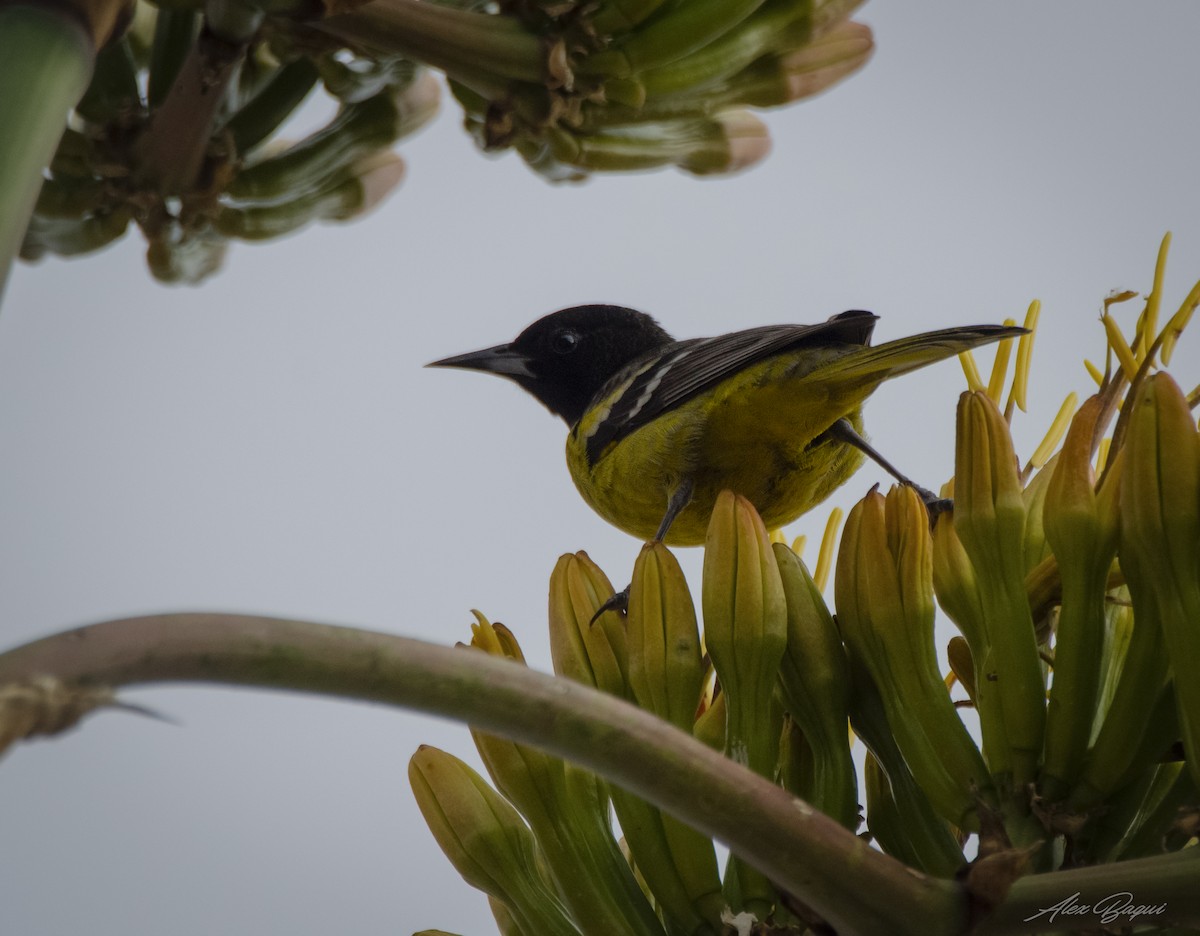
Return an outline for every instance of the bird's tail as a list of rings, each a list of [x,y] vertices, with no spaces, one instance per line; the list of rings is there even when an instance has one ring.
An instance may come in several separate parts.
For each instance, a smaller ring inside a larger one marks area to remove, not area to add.
[[[830,362],[827,367],[836,372],[836,380],[851,383],[875,384],[912,371],[982,345],[1025,334],[1029,330],[1016,326],[983,325],[955,327],[928,332],[865,348]]]

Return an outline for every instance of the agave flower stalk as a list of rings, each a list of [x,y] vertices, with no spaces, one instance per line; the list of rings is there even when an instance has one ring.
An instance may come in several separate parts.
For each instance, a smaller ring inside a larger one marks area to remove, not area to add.
[[[12,257],[16,254],[40,189],[41,171],[48,164],[61,137],[67,114],[83,96],[92,74],[96,53],[110,38],[128,12],[125,0],[103,3],[44,3],[27,0],[0,5],[0,88],[0,125],[5,129],[0,138],[0,293],[2,297]]]

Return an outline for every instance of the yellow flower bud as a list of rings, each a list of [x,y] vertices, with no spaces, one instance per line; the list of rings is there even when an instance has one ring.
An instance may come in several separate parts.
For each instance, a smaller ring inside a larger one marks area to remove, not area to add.
[[[629,651],[629,685],[636,703],[687,732],[691,732],[700,698],[703,675],[699,633],[693,604],[681,567],[661,541],[644,545],[634,568],[626,626]],[[614,787],[612,791],[613,802],[630,854],[671,928],[690,933],[719,929],[724,902],[715,851],[710,839],[633,795]]]
[[[634,698],[639,705],[687,732],[692,730],[700,697],[703,674],[699,634],[693,602],[681,568],[671,552],[660,541],[644,545],[634,568],[626,629],[628,649],[629,682]]]
[[[592,773],[533,748],[471,728],[477,749],[496,787],[523,814],[547,859],[547,871],[574,918],[601,921],[606,928],[652,936],[652,913],[610,833],[608,786]],[[563,619],[558,622],[562,644],[573,653],[566,658],[580,667],[578,672],[589,673],[587,647],[583,640],[572,641],[565,620],[579,611],[586,623],[600,602],[595,599],[596,589],[605,590],[598,568],[568,555],[560,560],[551,586],[552,606],[557,583]],[[471,645],[493,654],[519,658],[520,649],[504,625],[492,625],[478,612]],[[608,659],[602,652],[608,645],[601,640],[592,640],[595,658]],[[572,603],[569,592],[573,584],[582,604]],[[599,621],[594,636],[604,636]]]
[[[773,703],[781,660],[786,644],[787,612],[781,579],[766,529],[754,506],[745,498],[724,490],[718,497],[707,531],[702,588],[706,646],[723,689],[727,713],[725,737],[725,755],[765,777],[775,777],[782,724],[782,708]],[[764,920],[773,911],[777,898],[773,886],[760,872],[736,858],[726,876],[726,890],[736,910],[745,910]]]
[[[607,576],[583,551],[561,556],[550,578],[549,609],[551,652],[556,673],[622,697],[626,696],[626,638],[623,623],[615,611],[606,612],[593,624],[592,619],[600,607],[614,593]]]
[[[932,548],[925,510],[916,492],[907,486],[894,488],[886,499],[875,491],[854,506],[846,523],[834,582],[838,621],[849,655],[868,672],[881,694],[889,726],[910,769],[940,815],[960,827],[975,827],[975,791],[987,789],[989,772],[954,707],[939,672],[933,643]]]
[[[986,653],[975,656],[981,717],[996,725],[1003,724],[1006,744],[994,743],[984,735],[991,770],[1016,789],[1024,789],[1034,778],[1042,747],[1045,715],[1044,682],[1030,609],[1024,585],[1025,570],[1024,553],[1026,512],[1009,429],[1004,417],[985,393],[973,392],[962,395],[958,410],[955,486],[954,526],[975,571],[981,601],[987,645]],[[992,689],[999,711],[987,718],[992,702]]]
[[[423,744],[410,760],[408,774],[418,807],[439,845],[466,882],[505,904],[524,931],[571,936],[576,932],[555,894],[543,883],[537,869],[537,847],[530,832],[515,809],[464,762],[438,749]]]
[[[820,593],[804,565],[792,550],[780,543],[774,549],[787,601],[787,644],[781,667],[781,686],[788,711],[803,732],[812,759],[811,784],[801,791],[812,804],[849,828],[856,827],[858,810],[856,773],[850,755],[847,727],[849,704],[849,679],[845,655],[837,629]]]
[[[719,495],[708,529],[704,559],[703,600],[706,645],[726,697],[727,710],[726,753],[734,760],[767,777],[773,775],[781,726],[770,720],[771,703],[787,636],[787,608],[781,578],[765,527],[750,501],[727,491]]]
[[[507,657],[523,664],[526,662],[522,651],[514,635],[504,624],[490,622],[480,611],[472,610],[477,622],[472,627],[472,638],[469,646],[483,650],[492,655]]]
[[[1103,415],[1104,399],[1093,395],[1076,413],[1049,483],[1044,509],[1045,532],[1058,562],[1062,584],[1062,600],[1056,638],[1053,673],[1046,719],[1043,795],[1053,799],[1063,796],[1077,779],[1091,734],[1096,708],[1105,631],[1105,599],[1108,571],[1116,550],[1117,516],[1115,509],[1101,510],[1092,465],[1092,447],[1098,421]],[[1106,493],[1116,490],[1110,474]]]
[[[1121,564],[1126,571],[1139,623],[1143,604],[1152,602],[1157,610],[1175,678],[1177,707],[1188,765],[1194,779],[1200,781],[1200,681],[1192,677],[1200,654],[1200,495],[1200,439],[1184,394],[1165,372],[1147,378],[1135,399],[1126,437],[1124,470],[1121,485]]]

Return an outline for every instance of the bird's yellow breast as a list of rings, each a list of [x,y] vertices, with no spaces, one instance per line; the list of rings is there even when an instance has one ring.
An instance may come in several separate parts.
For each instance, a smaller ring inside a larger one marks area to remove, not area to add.
[[[687,478],[693,482],[692,500],[672,524],[665,542],[674,545],[703,544],[715,499],[726,487],[752,500],[769,528],[784,526],[823,500],[858,468],[864,456],[856,449],[831,439],[814,440],[839,418],[848,417],[858,430],[861,426],[861,402],[872,388],[840,387],[832,394],[827,382],[806,379],[808,368],[801,373],[793,357],[784,355],[758,364],[658,417],[607,447],[593,463],[587,458],[586,441],[607,416],[606,406],[594,406],[567,436],[566,457],[571,476],[584,499],[609,522],[643,540],[655,536],[673,490]]]

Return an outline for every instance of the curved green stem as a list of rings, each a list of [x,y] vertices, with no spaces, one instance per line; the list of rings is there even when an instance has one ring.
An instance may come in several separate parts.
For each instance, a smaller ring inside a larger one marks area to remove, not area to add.
[[[462,11],[423,0],[374,0],[360,8],[313,22],[315,28],[339,37],[405,55],[444,71],[452,78],[457,78],[460,71],[470,74],[484,72],[497,78],[543,84],[546,70],[541,40],[526,30],[515,17]]]
[[[727,844],[731,850],[821,914],[842,934],[960,934],[966,927],[966,899],[959,884],[929,878],[876,851],[840,825],[772,783],[735,764],[665,722],[617,698],[569,681],[534,672],[509,660],[390,635],[314,623],[238,615],[200,613],[161,615],[113,621],[62,633],[0,654],[0,685],[27,681],[49,674],[69,684],[91,686],[176,681],[203,681],[289,689],[397,705],[457,718],[483,730],[534,745],[585,766]]]
[[[1022,877],[1014,883],[1006,898],[993,914],[971,931],[972,936],[998,936],[1015,933],[1094,931],[1101,926],[1125,927],[1133,925],[1163,927],[1172,924],[1182,926],[1200,924],[1200,903],[1196,899],[1196,883],[1200,878],[1200,848],[1193,847],[1165,855]]]
[[[42,182],[41,170],[48,164],[63,132],[68,112],[78,101],[86,89],[94,64],[95,49],[78,20],[63,10],[16,4],[0,7],[0,215],[0,293],[2,297],[10,265],[19,249]]]

